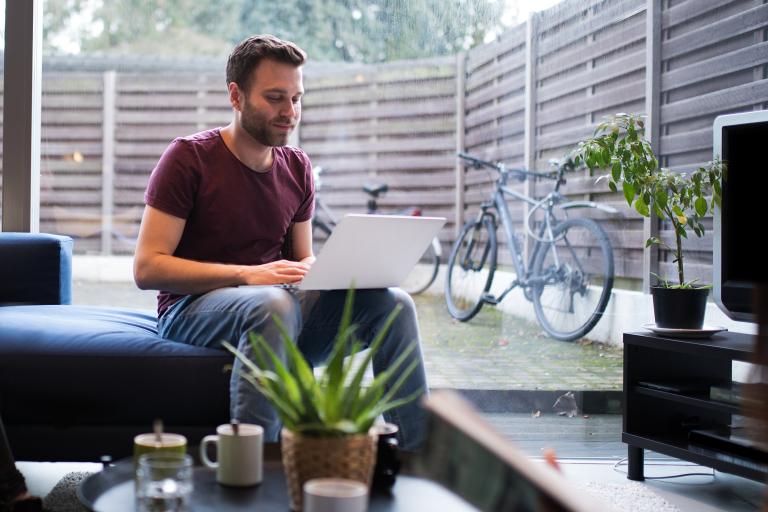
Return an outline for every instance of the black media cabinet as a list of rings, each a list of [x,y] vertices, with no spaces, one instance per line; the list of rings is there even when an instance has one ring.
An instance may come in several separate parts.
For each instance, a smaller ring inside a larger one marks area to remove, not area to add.
[[[746,334],[725,332],[704,340],[671,338],[649,333],[624,333],[624,409],[622,441],[628,445],[628,479],[644,480],[644,449],[700,464],[725,472],[764,482],[768,474],[768,455],[763,452],[754,453],[727,441],[719,443],[691,442],[689,436],[692,430],[727,427],[731,424],[732,416],[742,414],[739,406],[709,399],[708,385],[732,381],[732,361],[751,361],[755,336]]]

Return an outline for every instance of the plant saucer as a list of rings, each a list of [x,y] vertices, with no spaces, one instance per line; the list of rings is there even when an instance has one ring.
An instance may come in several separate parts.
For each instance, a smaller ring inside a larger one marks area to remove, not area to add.
[[[718,326],[703,325],[701,329],[673,328],[659,327],[654,323],[648,323],[641,326],[657,334],[678,338],[700,339],[709,338],[718,333],[729,330],[726,327]]]

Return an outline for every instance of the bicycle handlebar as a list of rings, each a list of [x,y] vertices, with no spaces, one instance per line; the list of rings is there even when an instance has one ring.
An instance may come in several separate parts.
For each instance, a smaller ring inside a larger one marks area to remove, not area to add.
[[[524,168],[507,168],[503,163],[497,162],[496,163],[484,160],[464,152],[458,152],[457,156],[472,163],[473,167],[479,168],[482,167],[488,167],[496,170],[502,174],[515,173],[523,180],[529,176],[556,180],[561,179],[561,169],[565,170],[568,165],[568,161],[563,164],[558,164],[558,171],[546,173],[530,171]]]

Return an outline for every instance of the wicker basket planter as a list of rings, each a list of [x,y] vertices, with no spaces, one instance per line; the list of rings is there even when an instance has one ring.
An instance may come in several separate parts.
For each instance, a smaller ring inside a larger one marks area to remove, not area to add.
[[[314,478],[329,477],[344,478],[363,482],[370,486],[376,458],[377,436],[373,430],[366,434],[353,435],[340,437],[313,437],[301,435],[284,428],[281,441],[282,457],[292,510],[297,511],[302,510],[302,489],[305,482]]]

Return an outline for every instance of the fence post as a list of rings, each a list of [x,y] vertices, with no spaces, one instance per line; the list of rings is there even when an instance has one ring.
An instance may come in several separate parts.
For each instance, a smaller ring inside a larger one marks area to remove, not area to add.
[[[524,167],[532,170],[536,168],[536,125],[537,55],[538,51],[537,47],[538,13],[531,13],[528,17],[526,24],[525,88],[524,125]],[[525,180],[524,193],[529,196],[534,196],[534,179]],[[524,261],[528,261],[530,240],[528,236],[523,236],[523,245]],[[529,206],[526,202],[523,206],[524,212],[524,219],[528,218]],[[524,225],[521,232],[525,233]]]
[[[645,95],[646,125],[645,134],[654,151],[659,156],[661,166],[661,155],[659,154],[661,121],[660,116],[661,92],[661,0],[647,0],[646,13],[646,66]],[[651,273],[659,274],[659,251],[656,247],[643,251],[643,293],[650,293],[650,279]],[[645,240],[652,236],[657,236],[659,231],[659,220],[651,210],[650,217],[643,219],[643,236]]]
[[[102,128],[102,204],[101,227],[101,252],[105,255],[112,255],[112,244],[114,201],[114,173],[115,151],[115,121],[116,99],[116,71],[109,70],[103,73],[103,105]]]
[[[456,107],[455,121],[456,143],[456,151],[464,151],[465,139],[465,114],[466,62],[467,56],[466,52],[459,52],[456,57],[456,91],[455,95]],[[465,195],[465,184],[464,167],[460,159],[454,157],[455,163],[455,213],[454,230],[455,238],[458,238],[459,233],[464,223]]]

